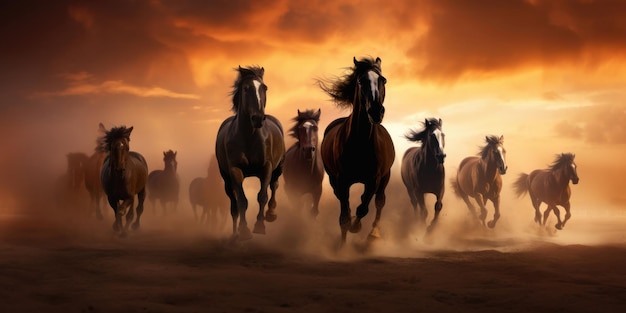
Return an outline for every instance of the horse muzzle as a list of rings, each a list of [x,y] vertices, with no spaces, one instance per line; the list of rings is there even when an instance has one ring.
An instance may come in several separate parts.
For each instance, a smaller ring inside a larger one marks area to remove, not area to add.
[[[251,122],[253,127],[256,128],[261,128],[263,125],[266,118],[266,116],[264,115],[253,115],[251,118]]]
[[[505,167],[501,167],[500,166],[499,171],[501,175],[505,175],[507,171],[508,167],[509,166],[503,166]]]
[[[384,117],[385,109],[381,104],[377,110],[374,106],[367,111],[370,122],[374,124],[380,124],[382,121]]]
[[[436,156],[437,160],[440,164],[443,164],[445,160],[446,156],[446,155],[444,152],[443,154],[439,154]]]
[[[307,146],[301,148],[301,152],[304,157],[305,160],[309,161],[313,159],[315,155],[316,151],[316,147],[314,146]]]
[[[572,183],[575,185],[579,183],[579,179],[578,177],[574,177],[572,180]]]

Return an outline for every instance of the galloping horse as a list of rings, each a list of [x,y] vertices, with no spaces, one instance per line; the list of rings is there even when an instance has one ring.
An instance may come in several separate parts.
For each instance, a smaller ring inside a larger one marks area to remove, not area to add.
[[[203,223],[207,222],[211,224],[211,228],[222,225],[224,221],[221,217],[226,217],[226,210],[229,206],[229,200],[224,192],[223,188],[219,187],[222,183],[217,160],[214,154],[210,160],[206,177],[197,177],[192,180],[189,187],[189,200],[193,210],[196,221]],[[199,217],[195,207],[200,206],[203,210]]]
[[[548,169],[538,169],[533,171],[529,174],[521,173],[514,184],[516,194],[519,198],[528,192],[535,210],[535,222],[544,226],[551,210],[555,212],[558,222],[554,227],[560,230],[564,227],[571,216],[570,209],[570,199],[571,191],[569,185],[570,179],[573,184],[578,184],[579,180],[577,173],[577,167],[574,161],[575,155],[570,153],[563,153],[558,155]],[[541,219],[541,214],[539,209],[542,202],[545,202],[548,206],[543,215],[543,223]],[[566,212],[564,220],[562,222],[557,204],[563,206]]]
[[[95,211],[97,219],[101,220],[103,217],[100,206],[104,193],[100,177],[103,163],[106,156],[106,152],[100,151],[98,146],[94,149],[94,153],[90,156],[86,162],[84,184],[90,196],[90,204],[95,207]],[[105,133],[106,130],[103,124],[99,122],[99,131]]]
[[[165,215],[167,208],[167,202],[173,202],[173,209],[176,210],[179,198],[179,192],[180,188],[179,179],[177,173],[177,163],[176,158],[177,152],[169,150],[163,153],[164,169],[162,170],[155,170],[149,173],[147,184],[148,198],[156,215],[156,200],[158,199]]]
[[[386,79],[382,75],[380,58],[373,59],[367,58],[358,61],[353,57],[354,66],[348,74],[330,82],[330,86],[319,80],[319,85],[339,107],[353,107],[350,116],[334,120],[326,128],[321,146],[321,154],[325,168],[335,195],[339,199],[341,210],[339,219],[342,243],[345,243],[347,231],[358,233],[361,228],[361,219],[368,214],[370,200],[376,195],[375,205],[377,210],[370,238],[380,237],[379,223],[382,210],[385,204],[385,190],[390,178],[390,169],[394,161],[395,153],[393,142],[388,132],[381,124],[385,111],[384,104]],[[361,197],[361,203],[356,210],[356,218],[352,218],[349,203],[349,188],[355,183],[364,183],[364,191]]]
[[[319,212],[318,207],[322,192],[322,184],[324,176],[324,170],[322,160],[317,149],[318,143],[318,124],[322,110],[318,109],[317,111],[309,110],[302,112],[298,111],[298,115],[292,120],[297,123],[290,129],[290,135],[298,140],[285,152],[284,171],[285,190],[293,207],[299,208],[303,205],[302,196],[306,194],[312,194],[312,199],[311,216],[316,217]]]
[[[140,225],[140,218],[143,211],[143,206],[145,198],[145,190],[148,174],[148,169],[146,161],[142,155],[136,152],[129,150],[130,135],[134,127],[127,128],[122,126],[107,130],[105,135],[99,138],[99,143],[100,151],[109,152],[103,163],[101,174],[101,182],[110,205],[113,209],[115,213],[115,221],[113,225],[113,229],[120,232],[120,236],[125,236],[129,226],[134,216],[133,208],[135,195],[138,197],[138,205],[136,209],[137,216],[135,221],[132,226],[133,229],[138,229]],[[123,228],[122,221],[122,216],[126,216],[126,223]]]
[[[417,215],[417,206],[419,203],[419,221],[425,225],[428,213],[425,205],[424,196],[425,193],[433,193],[436,197],[436,201],[434,211],[434,217],[430,225],[427,229],[427,234],[433,229],[437,222],[442,206],[441,200],[443,197],[445,189],[445,169],[443,164],[446,156],[444,152],[445,140],[445,136],[442,130],[442,123],[441,119],[425,119],[422,131],[411,130],[405,137],[410,141],[422,143],[421,147],[412,147],[406,150],[402,160],[401,171],[401,176],[410,198],[414,210]]]
[[[505,175],[507,170],[506,159],[506,151],[503,145],[503,136],[498,137],[494,136],[486,136],[485,139],[487,144],[482,148],[478,156],[468,157],[462,160],[459,166],[456,179],[452,179],[452,185],[456,195],[462,198],[473,215],[485,225],[485,220],[487,213],[485,206],[490,199],[493,204],[495,210],[493,219],[486,224],[491,228],[495,227],[496,223],[500,216],[499,206],[500,204],[500,193],[502,186],[502,180],[501,175]],[[479,206],[481,211],[479,216],[476,215],[476,211],[468,197],[473,197]]]
[[[242,184],[245,178],[253,176],[260,179],[260,190],[257,196],[259,207],[259,211],[254,228],[254,233],[265,234],[265,228],[264,219],[271,222],[277,219],[275,194],[282,171],[285,149],[283,128],[279,120],[272,116],[265,113],[267,87],[263,80],[264,68],[254,66],[249,68],[237,68],[238,76],[234,83],[232,94],[233,98],[233,104],[232,111],[236,114],[228,118],[222,123],[218,131],[215,150],[221,175],[224,181],[225,190],[231,202],[231,214],[233,221],[233,236],[237,236],[241,240],[252,239],[252,234],[248,228],[245,214],[247,210],[248,204]],[[271,196],[268,203],[268,185],[271,190]],[[266,203],[269,209],[264,212]],[[236,221],[240,218],[238,228]]]

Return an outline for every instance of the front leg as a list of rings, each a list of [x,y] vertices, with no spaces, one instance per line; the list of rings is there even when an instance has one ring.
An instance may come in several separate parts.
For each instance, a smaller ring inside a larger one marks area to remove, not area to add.
[[[494,206],[494,215],[492,220],[488,222],[488,227],[490,228],[494,228],[497,222],[500,217],[500,207],[499,209],[500,203],[500,199],[499,195],[498,195],[491,197],[491,200]]]
[[[245,195],[242,184],[243,184],[244,176],[243,172],[240,168],[234,167],[230,171],[230,181],[234,196],[236,204],[236,209],[239,216],[238,235],[238,240],[248,240],[252,238],[252,234],[249,229],[247,225],[246,217],[246,213],[248,205],[248,201]]]

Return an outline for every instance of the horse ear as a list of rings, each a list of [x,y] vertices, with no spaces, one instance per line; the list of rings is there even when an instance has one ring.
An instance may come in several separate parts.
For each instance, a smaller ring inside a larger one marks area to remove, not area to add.
[[[166,152],[164,150],[163,155],[166,156]]]
[[[174,156],[178,155],[177,154],[177,151],[174,151]]]
[[[102,125],[104,124],[100,122],[99,125],[99,131],[104,132],[106,132],[106,129],[104,125]]]
[[[131,127],[127,129],[126,134],[127,136],[131,136],[130,135],[134,127],[132,125]]]
[[[439,125],[442,126],[442,120],[443,119],[439,118]]]
[[[318,110],[316,114],[315,113],[315,118],[318,119],[320,118],[321,114],[321,108],[318,108]]]
[[[429,126],[429,122],[427,118],[426,119],[425,117],[424,122],[425,127],[428,127]]]
[[[381,66],[381,62],[383,61],[379,58],[381,57],[377,57],[375,61],[375,62],[380,69]]]
[[[298,108],[297,111],[298,116],[301,115],[301,112]]]
[[[358,62],[354,56],[353,57],[353,62],[356,67],[358,64]]]
[[[263,77],[264,73],[264,67],[261,67],[261,79]]]
[[[503,135],[501,135],[499,139],[502,143],[503,141]]]

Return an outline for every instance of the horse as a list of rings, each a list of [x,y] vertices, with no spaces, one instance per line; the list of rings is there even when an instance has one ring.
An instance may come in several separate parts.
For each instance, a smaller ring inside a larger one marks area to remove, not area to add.
[[[265,234],[265,227],[264,220],[271,222],[277,220],[275,195],[278,184],[278,180],[282,173],[285,150],[284,133],[282,125],[278,119],[271,115],[265,114],[267,85],[263,82],[264,67],[253,66],[244,68],[239,66],[237,70],[238,74],[231,93],[233,105],[231,109],[235,114],[223,121],[217,133],[215,150],[221,176],[224,182],[225,191],[231,202],[230,206],[233,223],[233,237],[242,240],[252,239],[252,234],[248,228],[245,214],[248,204],[242,184],[245,177],[258,177],[260,182],[260,190],[257,196],[259,210],[253,232],[257,234]],[[271,196],[268,203],[268,185],[271,190]],[[266,203],[269,209],[264,212]],[[239,217],[239,225],[236,224]]]
[[[445,142],[445,135],[442,130],[442,120],[431,118],[424,120],[422,131],[412,130],[404,136],[408,140],[414,142],[421,142],[421,147],[414,147],[408,148],[404,154],[401,165],[401,176],[410,198],[411,203],[420,223],[425,224],[428,213],[425,205],[424,196],[425,193],[433,193],[436,197],[436,201],[434,211],[434,217],[427,229],[427,234],[430,233],[437,223],[438,217],[442,208],[442,200],[445,190],[445,173],[444,162],[446,155],[444,152]],[[419,212],[416,210],[419,203]]]
[[[163,152],[164,170],[154,170],[149,173],[147,184],[148,198],[156,215],[156,200],[158,199],[165,215],[167,212],[167,204],[172,201],[173,205],[173,209],[176,210],[179,198],[179,192],[180,188],[179,179],[177,173],[177,159],[176,161],[177,152],[170,150]]]
[[[211,222],[212,228],[222,224],[221,211],[229,207],[228,198],[222,188],[217,188],[221,183],[221,177],[219,173],[219,166],[214,154],[210,160],[206,177],[197,177],[192,180],[189,186],[189,200],[193,210],[196,221],[203,223]],[[202,207],[202,214],[198,216],[196,206]]]
[[[518,198],[528,193],[535,211],[535,222],[544,226],[551,211],[554,211],[558,221],[555,225],[556,229],[561,230],[565,225],[571,216],[570,209],[570,200],[571,192],[569,184],[570,180],[575,186],[580,181],[577,172],[577,166],[574,161],[575,155],[571,153],[560,153],[555,159],[548,169],[538,169],[533,171],[528,174],[522,172],[514,183],[515,192]],[[561,221],[559,209],[558,210],[557,205],[561,206],[565,209],[566,213],[563,221]],[[546,203],[548,207],[544,212],[542,222],[541,214],[539,209],[542,202]]]
[[[503,136],[498,137],[494,136],[486,136],[485,140],[487,144],[481,148],[480,153],[476,156],[467,157],[461,161],[458,169],[456,178],[451,181],[455,194],[463,199],[473,216],[479,220],[484,226],[487,213],[486,206],[487,200],[491,200],[495,210],[493,219],[486,224],[491,228],[494,228],[500,216],[500,192],[502,188],[502,180],[501,175],[505,175],[508,168],[506,164],[506,151],[503,145],[504,141]],[[481,211],[480,215],[477,215],[475,208],[468,198],[473,197],[479,206]]]
[[[86,162],[84,182],[86,188],[90,196],[90,205],[95,207],[95,213],[98,220],[102,220],[103,217],[100,205],[104,195],[104,191],[102,185],[100,177],[103,163],[106,156],[106,152],[100,151],[97,145],[91,156],[89,156]],[[99,123],[99,131],[105,133],[106,129],[102,123]]]
[[[390,170],[395,158],[395,152],[393,142],[385,127],[381,125],[385,111],[384,104],[386,79],[382,74],[380,58],[365,58],[358,60],[353,58],[354,65],[346,75],[332,80],[318,81],[319,87],[341,108],[353,108],[349,116],[336,119],[326,127],[321,145],[321,154],[324,166],[334,193],[340,204],[339,224],[341,231],[341,244],[345,243],[347,232],[358,233],[361,229],[361,219],[367,215],[370,202],[375,194],[376,215],[368,239],[380,238],[379,220],[385,203],[385,189],[390,179]],[[352,218],[349,203],[349,188],[356,183],[362,183],[364,187],[360,205],[356,209],[356,217]]]
[[[322,160],[317,149],[318,145],[318,125],[321,113],[321,108],[316,111],[312,110],[307,110],[303,112],[297,110],[297,116],[293,118],[295,124],[288,133],[297,140],[285,153],[285,157],[283,173],[285,185],[285,190],[292,205],[292,207],[301,208],[303,204],[301,200],[302,196],[306,194],[312,194],[312,204],[310,212],[314,219],[319,213],[318,207],[322,192],[322,184],[324,176],[324,170]]]
[[[75,206],[78,199],[80,190],[82,186],[85,173],[85,167],[88,156],[86,154],[79,152],[74,152],[66,154],[67,165],[66,172],[58,178],[57,184],[55,189],[57,194],[56,198],[58,208],[64,208],[67,206]]]
[[[129,145],[130,137],[133,127],[120,126],[105,130],[105,134],[99,138],[99,150],[108,153],[103,163],[101,173],[101,182],[109,204],[112,208],[115,214],[115,220],[113,224],[114,231],[120,232],[120,236],[125,237],[129,226],[134,216],[133,210],[135,195],[138,197],[138,205],[136,209],[137,216],[132,226],[133,231],[140,227],[140,218],[143,211],[143,206],[146,194],[146,184],[148,177],[148,167],[145,158],[140,154],[130,150]],[[126,215],[126,223],[123,228],[122,219]]]

